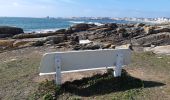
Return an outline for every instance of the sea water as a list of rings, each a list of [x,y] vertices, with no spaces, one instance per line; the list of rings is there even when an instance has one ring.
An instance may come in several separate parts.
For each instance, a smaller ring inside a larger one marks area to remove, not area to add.
[[[34,32],[40,32],[55,31],[59,29],[64,29],[69,27],[75,24],[83,23],[87,23],[92,24],[101,25],[105,23],[131,23],[128,21],[119,20],[105,19],[75,19],[59,18],[30,18],[14,17],[0,17],[0,26],[10,26],[19,27],[23,29],[25,33]]]

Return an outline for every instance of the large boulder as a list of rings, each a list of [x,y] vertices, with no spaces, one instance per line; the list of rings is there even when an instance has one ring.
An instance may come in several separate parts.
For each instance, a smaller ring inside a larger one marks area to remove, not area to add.
[[[70,33],[73,32],[71,33],[76,32],[84,31],[88,30],[88,29],[93,27],[97,25],[92,24],[88,24],[82,23],[81,24],[77,24],[73,26],[68,29]]]
[[[24,32],[22,28],[13,27],[5,26],[4,26],[0,26],[0,38],[3,38],[13,36],[17,34],[25,33]]]

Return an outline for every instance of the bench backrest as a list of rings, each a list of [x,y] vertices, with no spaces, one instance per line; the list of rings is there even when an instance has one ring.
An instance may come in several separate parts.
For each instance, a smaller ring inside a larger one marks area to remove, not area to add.
[[[105,50],[92,50],[78,51],[62,52],[58,52],[48,53],[44,55],[41,61],[40,68],[40,75],[42,75],[52,73],[54,72],[55,75],[56,70],[57,62],[56,64],[56,59],[60,59],[61,63],[60,61],[61,67],[61,71],[67,71],[76,70],[89,69],[93,68],[108,67],[115,66],[116,64],[118,54],[122,56],[122,65],[126,65],[130,63],[131,51],[128,49],[107,49]]]

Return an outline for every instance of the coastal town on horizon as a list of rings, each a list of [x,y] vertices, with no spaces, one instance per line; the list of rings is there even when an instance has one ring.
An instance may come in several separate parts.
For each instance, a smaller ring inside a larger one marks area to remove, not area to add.
[[[83,20],[119,20],[132,21],[145,22],[160,23],[166,23],[164,22],[169,23],[170,21],[170,17],[149,17],[151,18],[145,17],[53,17],[47,16],[42,18],[53,19],[69,19],[78,20],[76,19]]]
[[[158,17],[154,18],[150,17],[151,18],[139,17],[52,17],[48,16],[44,18],[51,19],[56,19],[54,18],[61,19],[76,19],[74,20],[78,19],[83,20],[81,19],[86,20],[84,19],[90,20],[88,19],[93,20],[105,20],[103,19],[110,20],[120,20],[131,21],[146,22],[161,23],[168,22],[169,24],[170,20],[170,17]]]
[[[169,23],[170,21],[170,17],[54,17],[50,16],[42,17],[12,17],[4,16],[0,16],[0,18],[39,18],[54,19],[65,19],[80,20],[120,20],[129,21],[144,22],[159,23]]]

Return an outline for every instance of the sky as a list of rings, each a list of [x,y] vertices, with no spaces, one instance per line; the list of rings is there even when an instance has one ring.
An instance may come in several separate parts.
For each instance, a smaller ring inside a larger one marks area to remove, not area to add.
[[[9,17],[43,17],[47,16],[54,17],[144,17],[148,18],[157,17],[170,17],[170,0],[0,0],[0,16]]]

